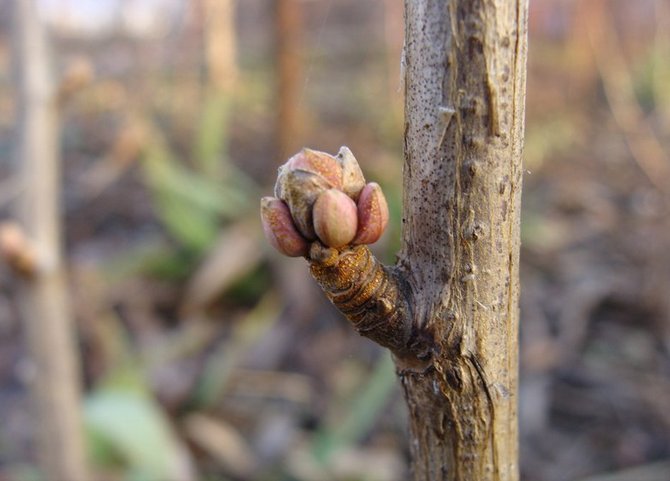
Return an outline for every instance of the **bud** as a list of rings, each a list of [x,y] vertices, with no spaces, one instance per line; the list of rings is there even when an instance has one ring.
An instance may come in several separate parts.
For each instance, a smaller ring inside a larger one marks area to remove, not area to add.
[[[280,177],[283,170],[302,170],[322,176],[333,188],[342,189],[343,177],[343,171],[341,163],[336,157],[326,153],[306,148],[303,148],[302,151],[290,158],[280,169]]]
[[[314,205],[313,212],[314,228],[318,237],[324,245],[331,247],[341,247],[349,244],[356,234],[358,220],[357,217],[357,207],[353,200],[340,190],[330,189],[322,193],[317,199]]]
[[[292,257],[297,257],[306,255],[308,251],[308,244],[307,240],[303,238],[297,230],[293,222],[289,209],[285,203],[279,199],[272,197],[263,197],[261,200],[261,216],[263,229],[266,237],[273,247],[283,254]]]
[[[352,152],[346,146],[342,146],[339,151],[337,157],[341,164],[342,168],[342,189],[348,196],[357,201],[361,191],[365,185],[365,179],[358,163]]]
[[[0,257],[4,259],[7,264],[14,269],[17,273],[28,276],[34,274],[38,268],[38,259],[33,245],[20,225],[14,222],[7,221],[0,224]]]
[[[316,236],[313,225],[312,211],[314,203],[321,193],[332,187],[322,176],[302,170],[291,170],[281,176],[282,182],[278,190],[280,194],[279,198],[287,204],[294,222],[298,230],[302,236],[309,240],[315,240]]]
[[[342,191],[352,199],[357,200],[361,190],[366,183],[357,161],[351,152],[347,147],[342,147],[337,156],[305,148],[280,167],[275,188],[275,196],[284,201],[288,206],[296,227],[303,237],[310,241],[315,240],[317,236],[314,230],[313,213],[313,207],[316,200],[323,192],[329,189],[336,189]]]
[[[261,199],[261,214],[265,233],[272,246],[288,256],[304,256],[309,263],[311,273],[328,297],[351,321],[358,332],[389,348],[398,356],[414,355],[416,333],[410,314],[409,289],[398,269],[386,267],[376,260],[367,246],[350,244],[369,244],[379,239],[388,223],[389,213],[386,201],[379,185],[375,183],[366,184],[358,163],[349,149],[343,146],[336,157],[305,148],[280,167],[274,196]]]
[[[389,215],[388,206],[384,195],[379,185],[373,182],[368,184],[362,189],[358,202],[358,219],[359,221],[357,234],[353,240],[352,244],[371,244],[375,242],[380,238],[388,223]]]

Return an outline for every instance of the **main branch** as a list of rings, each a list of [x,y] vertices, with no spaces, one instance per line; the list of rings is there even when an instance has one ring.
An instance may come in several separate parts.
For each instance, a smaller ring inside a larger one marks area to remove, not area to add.
[[[519,221],[525,80],[527,0],[406,0],[405,87],[406,95],[403,242],[400,264],[413,292],[414,323],[435,340],[432,368],[422,372],[404,371],[401,376],[410,410],[414,479],[418,481],[455,480],[462,481],[512,481],[518,479],[516,425]]]

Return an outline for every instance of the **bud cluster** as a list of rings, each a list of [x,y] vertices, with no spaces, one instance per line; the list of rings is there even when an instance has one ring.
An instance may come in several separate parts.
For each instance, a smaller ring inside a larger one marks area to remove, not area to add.
[[[357,161],[348,147],[342,147],[336,156],[305,148],[280,167],[275,188],[275,197],[265,197],[261,199],[261,214],[264,231],[270,243],[283,254],[294,257],[308,255],[310,243],[318,240],[325,246],[339,248],[349,245],[372,244],[380,238],[388,222],[389,214],[385,198],[378,183],[366,183]]]

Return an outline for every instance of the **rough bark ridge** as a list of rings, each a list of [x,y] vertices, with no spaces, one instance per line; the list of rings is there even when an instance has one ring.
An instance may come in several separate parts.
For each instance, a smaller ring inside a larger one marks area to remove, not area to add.
[[[485,480],[508,481],[518,479],[516,407],[517,369],[519,214],[522,170],[521,165],[525,87],[527,0],[406,0],[405,88],[406,94],[403,242],[399,265],[412,291],[413,327],[434,340],[431,365],[421,372],[397,365],[410,410],[411,445],[414,481],[457,480]]]

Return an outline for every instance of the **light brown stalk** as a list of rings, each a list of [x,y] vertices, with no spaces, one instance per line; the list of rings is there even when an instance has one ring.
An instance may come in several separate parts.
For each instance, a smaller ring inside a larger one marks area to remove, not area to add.
[[[302,81],[304,71],[303,64],[303,36],[302,3],[297,0],[273,0],[274,14],[276,76],[277,80],[276,93],[277,104],[276,129],[276,140],[279,159],[284,160],[302,144],[301,138],[303,133],[302,116],[300,101],[300,90],[303,86]]]
[[[35,421],[40,466],[46,479],[57,481],[85,481],[90,479],[86,474],[83,437],[80,419],[80,388],[73,324],[69,309],[61,255],[60,192],[60,174],[58,137],[57,96],[49,71],[46,43],[34,0],[18,0],[14,2],[15,52],[19,120],[17,125],[16,155],[23,181],[23,189],[19,197],[17,216],[35,255],[35,261],[29,274],[19,280],[17,287],[34,374],[31,378],[32,398],[37,415]]]
[[[413,324],[434,339],[434,352],[430,368],[420,372],[400,371],[409,408],[414,481],[517,481],[517,366],[519,221],[522,172],[521,158],[524,124],[527,0],[406,0],[405,85],[405,140],[403,245],[399,265],[412,290]]]
[[[216,93],[230,95],[233,91],[238,74],[236,59],[235,10],[233,0],[203,0],[203,25],[209,86]]]

